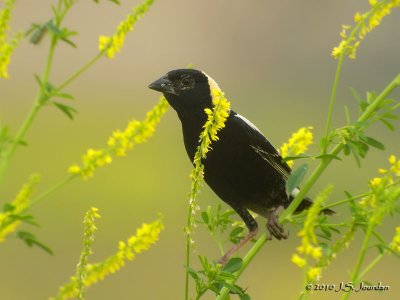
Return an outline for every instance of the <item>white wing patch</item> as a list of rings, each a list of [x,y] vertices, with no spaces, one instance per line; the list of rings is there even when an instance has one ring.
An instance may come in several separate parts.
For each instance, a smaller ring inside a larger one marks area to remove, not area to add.
[[[261,132],[253,123],[243,116],[239,114],[237,114],[234,116],[239,118],[247,124],[252,128],[257,131],[261,133]]]
[[[294,198],[298,195],[300,191],[299,188],[295,188],[291,193],[291,196]]]

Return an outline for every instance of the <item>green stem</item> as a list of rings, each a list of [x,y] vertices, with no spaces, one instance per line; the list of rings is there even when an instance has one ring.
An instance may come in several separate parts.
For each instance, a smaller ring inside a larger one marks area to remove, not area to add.
[[[19,129],[15,137],[11,143],[9,147],[0,161],[0,185],[4,179],[5,173],[11,159],[17,147],[23,139],[26,133],[31,125],[37,114],[40,108],[39,100],[39,95],[33,105],[28,115]]]
[[[5,173],[8,166],[16,150],[18,145],[23,141],[26,134],[37,115],[44,103],[46,98],[46,97],[42,88],[38,94],[31,109],[17,133],[3,157],[0,162],[0,185],[4,179]],[[53,37],[50,45],[49,52],[45,69],[41,80],[44,85],[46,85],[50,74],[56,45],[57,43],[57,38]]]
[[[37,96],[31,109],[10,145],[9,147],[0,161],[0,186],[4,179],[6,170],[17,148],[21,141],[23,141],[26,134],[37,115],[43,105],[49,98],[44,94],[44,91],[42,87]],[[55,49],[58,41],[58,37],[53,35],[51,38],[50,46],[45,69],[41,79],[41,81],[45,87],[48,82],[50,75],[54,59]],[[61,12],[63,0],[59,0],[56,14],[61,15],[56,21],[58,27],[68,11],[70,6],[64,8],[64,11]]]
[[[367,192],[367,193],[360,194],[352,197],[329,204],[323,206],[324,209],[329,208],[330,208],[341,205],[345,203],[350,202],[355,200],[360,199],[367,196],[371,194],[371,192]]]
[[[55,184],[48,189],[43,192],[36,197],[31,201],[31,207],[41,201],[49,195],[58,190],[78,176],[75,174],[72,175],[70,175],[64,179]]]
[[[261,249],[266,242],[267,240],[267,236],[265,232],[257,241],[247,253],[243,259],[242,264],[240,268],[236,273],[235,271],[235,279],[233,280],[227,281],[231,284],[233,284],[240,276],[254,258]],[[224,300],[229,294],[229,288],[225,287],[221,289],[221,291],[216,300]]]
[[[185,298],[183,299],[188,300],[189,298],[189,273],[188,269],[190,265],[190,255],[191,241],[190,234],[192,209],[191,208],[191,204],[189,204],[188,207],[187,223],[186,242],[186,263],[185,282]]]
[[[351,279],[351,281],[355,286],[360,277],[359,278],[359,273],[367,251],[370,238],[374,228],[375,224],[371,222],[368,227],[361,248],[361,250],[356,263]],[[343,295],[341,299],[343,300],[347,299],[350,295],[351,291],[348,292],[343,294]]]
[[[328,144],[327,140],[329,133],[333,111],[334,104],[335,102],[338,85],[340,77],[342,70],[343,63],[345,55],[345,53],[344,52],[340,55],[339,59],[331,92],[331,94],[328,109],[327,119],[325,127],[325,142],[322,153],[325,153],[327,149]]]
[[[367,267],[365,267],[363,271],[359,273],[359,278],[364,278],[367,273],[374,267],[375,267],[388,251],[387,250],[377,256]]]
[[[59,91],[66,87],[68,85],[77,78],[88,69],[95,63],[104,55],[104,51],[101,51],[89,61],[84,65],[77,71],[68,78],[56,88],[56,91]]]

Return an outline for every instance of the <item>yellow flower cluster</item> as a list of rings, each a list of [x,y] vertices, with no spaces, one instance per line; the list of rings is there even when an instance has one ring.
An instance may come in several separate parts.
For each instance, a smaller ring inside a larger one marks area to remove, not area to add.
[[[283,144],[280,148],[280,153],[283,158],[288,157],[297,156],[306,152],[309,145],[313,143],[313,135],[312,131],[313,127],[301,127],[297,132],[293,133],[291,137],[288,142]],[[288,161],[287,163],[291,168],[294,163],[293,161]]]
[[[379,224],[385,214],[391,212],[395,203],[400,197],[399,176],[400,178],[400,161],[393,155],[391,155],[388,160],[390,165],[390,169],[379,169],[379,173],[383,176],[373,178],[369,183],[371,191],[370,194],[359,201],[359,206],[363,215],[367,215],[370,221]]]
[[[298,234],[299,237],[301,237],[301,245],[295,249],[298,251],[292,255],[291,261],[295,264],[301,268],[303,268],[309,265],[309,258],[312,258],[317,264],[323,256],[321,247],[318,242],[315,232],[314,228],[320,212],[323,203],[332,191],[332,186],[328,186],[326,189],[319,194],[314,203],[308,211],[302,230]],[[322,269],[317,266],[313,267],[309,266],[306,273],[308,281],[314,281],[320,278]]]
[[[86,154],[82,156],[82,166],[76,165],[69,166],[68,173],[79,175],[85,179],[92,177],[96,168],[112,163],[112,155],[120,156],[124,156],[128,150],[132,149],[134,145],[143,143],[154,134],[157,125],[169,106],[165,98],[162,97],[160,101],[152,110],[147,113],[145,120],[141,122],[134,120],[130,122],[124,131],[116,130],[108,140],[108,148],[97,150],[91,149],[87,150]]]
[[[88,258],[92,251],[92,245],[94,241],[94,234],[97,229],[95,225],[95,219],[100,218],[100,216],[98,213],[98,209],[92,206],[85,215],[83,223],[85,227],[84,234],[83,249],[81,252],[80,259],[77,266],[77,271],[75,276],[78,293],[77,298],[80,299],[84,299],[84,292],[86,277],[86,270],[88,263]]]
[[[147,12],[152,4],[153,4],[154,0],[146,0],[134,8],[132,13],[127,16],[125,20],[120,23],[117,29],[117,32],[112,36],[108,37],[103,35],[99,37],[99,50],[105,53],[108,58],[114,58],[115,54],[119,52],[123,46],[126,34],[130,31],[132,31],[136,22]]]
[[[389,246],[391,250],[396,251],[399,253],[400,253],[400,226],[398,227],[396,227],[396,231],[395,236],[394,236],[392,241]]]
[[[0,12],[0,78],[9,78],[8,71],[8,64],[9,66],[11,56],[13,52],[18,45],[23,36],[23,33],[17,33],[15,37],[14,37],[7,43],[8,35],[7,33],[10,29],[9,24],[12,15],[11,12],[14,6],[15,0],[5,0],[5,4],[4,8]]]
[[[164,229],[163,220],[159,219],[149,224],[144,224],[139,228],[137,230],[135,235],[131,237],[125,242],[119,241],[118,252],[103,261],[95,264],[87,264],[85,271],[85,279],[84,283],[86,287],[88,287],[102,280],[107,276],[116,272],[124,266],[126,262],[134,259],[135,255],[149,249],[151,245],[155,244],[158,240],[159,234]],[[60,300],[61,299],[70,299],[76,297],[79,293],[77,277],[72,276],[70,282],[59,289],[59,293],[54,299]]]
[[[41,178],[37,175],[31,175],[28,182],[21,189],[14,200],[9,203],[8,207],[5,211],[0,213],[0,242],[4,241],[5,237],[10,233],[15,231],[17,226],[21,223],[15,216],[16,216],[25,210],[29,207],[32,194],[33,194],[34,188]]]
[[[199,208],[195,201],[196,196],[199,192],[204,174],[204,166],[201,159],[205,159],[207,154],[211,149],[211,143],[218,140],[217,132],[225,127],[225,123],[230,111],[230,102],[225,97],[224,93],[218,89],[212,89],[213,109],[207,108],[204,110],[207,115],[207,120],[203,127],[204,129],[200,135],[199,140],[200,145],[198,147],[193,160],[194,168],[192,171],[190,176],[192,180],[191,189],[189,198],[191,209],[191,213],[194,214]],[[190,232],[190,228],[186,228],[187,232]]]
[[[380,25],[381,21],[385,16],[389,15],[392,9],[400,6],[400,0],[385,0],[381,1],[373,0],[369,0],[371,7],[369,11],[363,14],[357,12],[354,16],[354,20],[356,24],[351,33],[347,36],[347,31],[353,27],[344,25],[340,34],[342,40],[339,45],[332,50],[332,57],[337,58],[343,54],[347,54],[349,58],[353,59],[356,58],[356,51],[360,43],[360,41],[364,39],[367,33],[371,32],[373,29]]]

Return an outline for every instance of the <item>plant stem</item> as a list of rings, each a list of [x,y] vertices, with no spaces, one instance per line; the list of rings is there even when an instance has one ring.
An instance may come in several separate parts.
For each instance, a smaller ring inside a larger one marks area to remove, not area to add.
[[[342,70],[343,63],[345,55],[344,51],[340,56],[339,58],[337,67],[333,84],[332,88],[331,93],[328,109],[327,119],[325,127],[325,145],[322,152],[323,154],[326,152],[327,148],[328,145],[327,140],[329,133],[333,111],[333,109],[336,97],[337,89],[340,77]]]
[[[5,173],[8,166],[18,146],[24,138],[32,123],[36,117],[42,106],[44,102],[45,97],[43,88],[41,88],[37,96],[31,109],[10,145],[0,162],[0,186],[4,179]],[[51,42],[47,59],[46,67],[41,80],[44,86],[47,84],[51,69],[54,56],[55,49],[57,42],[57,38],[53,35]]]
[[[4,179],[5,173],[11,159],[17,147],[23,139],[27,131],[31,125],[34,119],[40,108],[40,105],[38,100],[39,96],[38,96],[33,105],[28,115],[19,129],[15,137],[11,143],[9,147],[2,158],[1,157],[0,166],[0,185]]]
[[[367,196],[371,194],[371,192],[367,192],[367,193],[360,194],[352,197],[329,204],[323,206],[324,209],[329,208],[330,208],[341,205],[345,203],[350,202],[355,200],[360,199]]]
[[[188,269],[190,265],[190,254],[191,240],[190,236],[191,218],[192,213],[191,204],[189,204],[188,207],[187,223],[186,242],[186,261],[185,284],[185,298],[183,299],[188,300],[189,298],[189,273]]]
[[[266,242],[267,240],[267,236],[265,232],[257,241],[247,253],[243,259],[242,264],[239,270],[235,272],[235,279],[233,280],[227,281],[231,284],[233,284],[240,276],[254,258],[261,249]],[[225,287],[224,286],[221,291],[216,300],[224,300],[229,294],[229,288]]]
[[[77,71],[68,78],[56,88],[56,91],[59,91],[63,89],[88,69],[102,57],[104,53],[104,51],[102,51],[98,53],[97,54]]]
[[[360,269],[365,257],[365,255],[368,249],[368,246],[369,242],[375,223],[371,222],[368,227],[361,248],[361,250],[356,263],[351,279],[351,281],[355,286],[360,277],[359,276]],[[343,300],[347,299],[350,295],[351,291],[348,292],[343,294],[342,298],[341,299]]]
[[[4,179],[6,170],[17,148],[21,141],[23,141],[26,134],[41,108],[48,98],[44,93],[45,93],[42,86],[39,92],[30,111],[22,124],[13,140],[4,155],[0,161],[0,186]],[[58,40],[58,36],[52,35],[45,69],[41,79],[44,88],[48,83],[54,59],[55,50]],[[63,0],[59,0],[58,5],[56,10],[56,14],[60,17],[56,19],[56,25],[59,26],[71,6],[66,6],[61,12]]]
[[[75,174],[72,175],[70,175],[64,179],[55,184],[48,189],[43,192],[36,197],[31,201],[31,207],[39,202],[49,195],[58,190],[78,176]]]

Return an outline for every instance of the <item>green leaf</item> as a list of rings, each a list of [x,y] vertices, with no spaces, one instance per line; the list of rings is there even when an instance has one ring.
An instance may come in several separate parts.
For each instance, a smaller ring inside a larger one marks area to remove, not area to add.
[[[247,294],[241,294],[243,295],[239,295],[240,300],[251,300],[250,296]]]
[[[48,21],[45,25],[45,26],[49,31],[50,32],[54,35],[58,37],[60,37],[62,33],[62,31],[55,25],[53,20]]]
[[[376,98],[376,94],[375,92],[371,92],[367,91],[367,101],[368,103],[372,103]]]
[[[24,231],[20,231],[16,233],[18,237],[19,238],[24,241],[27,246],[30,247],[36,246],[43,250],[49,254],[52,255],[54,254],[52,250],[47,246],[37,240],[36,238],[32,233]]]
[[[5,203],[3,206],[3,212],[7,213],[8,212],[13,212],[15,208],[15,206],[10,203]]]
[[[371,146],[381,150],[385,150],[385,146],[382,143],[371,137],[365,136],[360,136],[361,139],[366,143]]]
[[[13,222],[18,220],[19,221],[29,224],[34,226],[39,227],[39,224],[37,223],[32,215],[24,215],[14,214],[9,216],[10,220],[14,221]]]
[[[393,114],[387,113],[388,114],[384,114],[383,116],[386,120],[387,119],[399,120],[400,118],[399,116]]]
[[[56,107],[61,111],[68,117],[69,117],[72,121],[74,117],[74,113],[75,113],[79,112],[75,109],[71,107],[57,102],[53,102]]]
[[[394,131],[395,129],[393,125],[388,121],[384,119],[380,119],[380,120],[389,130]]]
[[[38,76],[40,75],[34,74],[34,76],[36,80],[39,85],[40,88],[43,89],[44,89],[44,86],[42,82],[40,77]]]
[[[203,211],[202,213],[201,211],[201,216],[205,224],[208,224],[209,222],[209,220],[207,212]]]
[[[234,244],[236,244],[242,239],[243,235],[244,228],[242,227],[237,227],[233,229],[230,234],[230,241]]]
[[[71,46],[75,48],[77,48],[77,45],[69,39],[64,37],[62,37],[59,39]]]
[[[76,99],[74,98],[75,97],[71,95],[66,93],[58,93],[53,96],[55,96],[61,98],[72,100]]]
[[[288,194],[292,194],[290,193],[298,186],[299,186],[308,170],[308,164],[303,164],[293,171],[291,175],[289,177],[286,183],[286,189]]]
[[[239,270],[242,265],[243,260],[241,258],[237,257],[233,257],[227,262],[223,268],[223,271],[231,273],[233,273]]]
[[[37,45],[42,41],[46,34],[48,30],[48,29],[45,25],[37,24],[33,24],[33,26],[35,26],[34,30],[32,33],[30,40],[29,40],[31,44]]]
[[[197,271],[190,267],[187,267],[187,270],[188,272],[195,281],[197,281],[199,278]]]

